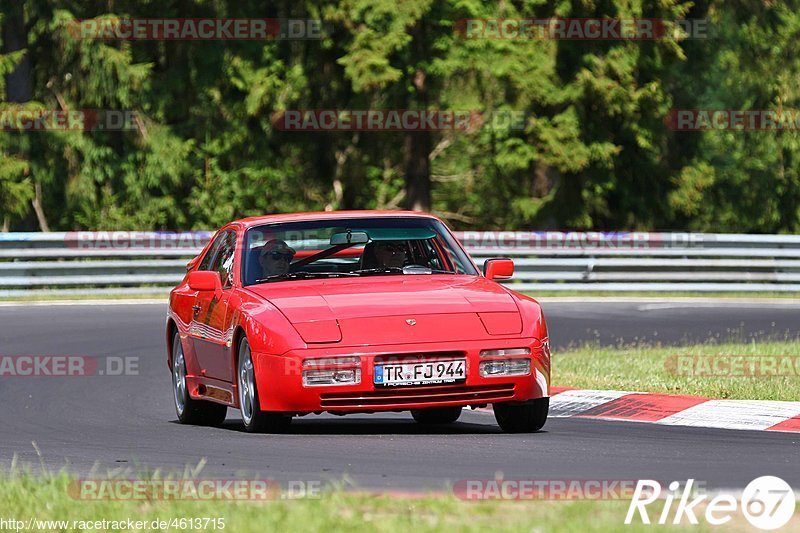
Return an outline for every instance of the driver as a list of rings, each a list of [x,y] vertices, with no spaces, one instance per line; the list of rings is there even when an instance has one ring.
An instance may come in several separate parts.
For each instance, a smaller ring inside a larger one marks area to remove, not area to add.
[[[272,239],[263,245],[259,253],[259,263],[262,269],[264,278],[277,275],[288,274],[290,267],[290,263],[296,252],[293,248],[289,247],[285,241],[278,239]]]
[[[401,268],[405,266],[406,258],[406,248],[402,242],[394,241],[375,241],[373,251],[377,264],[379,268],[392,268],[394,267]]]

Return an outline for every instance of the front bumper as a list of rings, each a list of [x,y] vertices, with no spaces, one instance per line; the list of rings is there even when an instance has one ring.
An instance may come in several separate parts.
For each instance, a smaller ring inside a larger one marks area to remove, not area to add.
[[[422,343],[411,345],[359,347],[331,347],[295,350],[282,355],[254,353],[254,361],[261,410],[299,414],[324,412],[350,413],[417,409],[452,406],[480,406],[498,402],[520,402],[549,396],[550,372],[550,355],[547,343],[532,338],[477,341],[454,343]],[[405,360],[426,360],[440,356],[452,357],[457,353],[466,360],[466,381],[452,384],[386,387],[373,385],[375,358],[399,358]],[[312,358],[328,358],[346,356],[360,356],[361,382],[357,384],[314,386],[304,386],[302,380],[303,361]],[[531,375],[482,377],[479,368],[481,350],[530,347]]]

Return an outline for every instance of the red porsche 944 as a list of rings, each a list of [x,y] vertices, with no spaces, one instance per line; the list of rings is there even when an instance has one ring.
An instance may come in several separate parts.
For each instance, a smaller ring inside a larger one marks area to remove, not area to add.
[[[507,258],[487,259],[481,272],[443,222],[434,216],[413,212],[356,211],[263,216],[235,221],[219,230],[200,254],[187,265],[187,275],[171,293],[166,329],[167,353],[178,419],[183,423],[217,425],[224,421],[228,406],[239,410],[247,431],[274,432],[285,430],[295,416],[326,412],[338,414],[407,411],[420,423],[441,424],[456,422],[464,407],[492,406],[498,425],[507,432],[531,432],[540,429],[548,418],[550,362],[548,333],[541,307],[535,300],[496,283],[513,275],[513,262]]]

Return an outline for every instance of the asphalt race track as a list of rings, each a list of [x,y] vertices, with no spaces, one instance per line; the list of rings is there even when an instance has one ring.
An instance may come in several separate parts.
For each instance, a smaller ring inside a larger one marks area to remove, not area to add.
[[[139,356],[139,376],[0,378],[0,465],[6,469],[14,457],[38,470],[40,462],[53,471],[65,466],[79,474],[129,468],[133,472],[162,468],[179,471],[205,462],[201,474],[212,478],[244,475],[281,480],[348,480],[361,488],[442,489],[461,479],[492,479],[499,472],[516,479],[656,479],[665,481],[695,478],[717,488],[741,487],[759,475],[778,475],[794,486],[800,486],[800,435],[722,430],[574,419],[550,419],[542,432],[531,435],[502,434],[489,413],[466,411],[458,424],[436,430],[416,425],[408,414],[306,417],[296,420],[289,435],[254,435],[245,433],[234,410],[223,428],[186,427],[176,423],[169,372],[164,357],[165,304],[47,306],[24,304],[0,307],[0,355]],[[641,340],[671,344],[719,338],[795,338],[800,322],[800,304],[760,304],[544,303],[554,347],[585,341],[613,344]]]

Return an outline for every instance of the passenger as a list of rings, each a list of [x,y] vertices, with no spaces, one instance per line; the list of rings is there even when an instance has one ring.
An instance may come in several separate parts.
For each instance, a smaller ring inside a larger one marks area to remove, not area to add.
[[[287,274],[290,268],[290,264],[296,252],[293,248],[289,247],[285,241],[278,239],[272,239],[263,245],[259,253],[259,260],[263,273],[264,278],[277,275]]]
[[[406,262],[406,248],[403,242],[389,241],[375,241],[372,250],[377,264],[376,268],[402,268]]]

